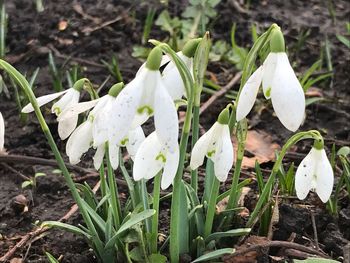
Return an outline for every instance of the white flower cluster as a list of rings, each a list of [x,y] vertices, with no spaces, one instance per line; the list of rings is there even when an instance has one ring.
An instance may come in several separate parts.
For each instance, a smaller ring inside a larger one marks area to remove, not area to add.
[[[152,178],[163,169],[161,186],[164,190],[172,183],[177,171],[179,163],[179,146],[178,141],[179,131],[178,116],[174,101],[180,99],[185,93],[184,84],[176,66],[167,56],[163,56],[160,48],[155,47],[151,52],[146,63],[139,69],[134,79],[124,87],[120,83],[113,86],[107,95],[92,101],[79,103],[80,86],[61,92],[44,96],[37,99],[40,106],[61,96],[63,97],[52,106],[52,112],[57,115],[59,136],[63,139],[69,138],[66,147],[66,152],[72,165],[78,163],[82,155],[92,147],[96,149],[94,160],[94,165],[97,170],[101,166],[108,144],[108,154],[113,168],[117,169],[119,162],[119,147],[126,147],[131,157],[134,161],[133,170],[133,176],[135,180]],[[238,99],[236,107],[236,118],[238,122],[246,117],[253,107],[260,86],[262,85],[265,97],[271,100],[277,116],[285,127],[292,131],[296,131],[302,123],[305,113],[305,99],[304,92],[289,62],[287,55],[284,50],[284,42],[282,33],[278,30],[272,35],[277,41],[271,41],[271,51],[263,64],[252,74],[243,87]],[[226,180],[234,161],[234,153],[228,124],[229,116],[229,109],[224,109],[216,122],[195,144],[191,155],[190,166],[193,170],[202,165],[205,155],[213,161],[215,175],[221,183]],[[311,188],[316,191],[324,203],[328,200],[333,186],[333,172],[323,149],[323,144],[321,149],[313,148],[310,153],[302,162],[297,170],[295,183],[297,195],[300,199],[304,199]],[[146,139],[141,126],[153,115],[155,130]],[[193,59],[183,52],[177,54],[192,73]],[[79,113],[90,110],[86,121],[76,128]],[[23,112],[34,111],[30,104],[23,108]],[[168,63],[161,74],[159,67]],[[3,126],[0,121],[0,138],[3,131]]]

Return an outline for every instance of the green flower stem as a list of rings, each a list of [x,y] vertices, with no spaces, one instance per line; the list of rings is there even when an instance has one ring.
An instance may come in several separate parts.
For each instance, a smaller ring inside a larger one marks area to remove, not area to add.
[[[114,171],[111,165],[110,159],[108,154],[109,150],[108,143],[106,143],[106,149],[107,169],[107,173],[108,181],[110,192],[110,197],[113,216],[115,227],[117,230],[120,226],[121,220],[121,209],[120,205],[118,192],[117,187],[117,183],[116,183]]]
[[[101,194],[102,198],[106,196],[108,191],[107,188],[108,190],[107,182],[106,182],[104,166],[103,161],[99,170],[100,180],[100,186]],[[102,207],[103,207],[103,213],[107,218],[108,212],[108,204],[109,203],[105,202]]]
[[[322,140],[323,139],[319,132],[315,130],[312,130],[304,132],[300,132],[292,136],[286,143],[282,148],[277,160],[274,165],[269,178],[264,187],[255,208],[250,217],[246,225],[247,227],[251,227],[254,224],[255,220],[259,213],[264,203],[266,203],[270,199],[272,187],[279,169],[282,164],[283,159],[287,151],[295,144],[301,140],[307,139]]]
[[[143,207],[144,210],[150,209],[149,208],[148,193],[146,184],[146,180],[145,179],[141,179],[139,182],[139,186],[141,199]],[[147,233],[151,233],[151,222],[149,218],[146,218],[145,221],[145,225]]]
[[[134,182],[130,176],[124,164],[124,160],[123,160],[121,148],[120,147],[119,154],[119,163],[120,169],[125,180],[127,184],[131,200],[133,208],[135,208],[139,202],[139,199],[137,194],[135,190],[135,187]]]
[[[60,169],[72,194],[73,198],[76,203],[89,230],[96,249],[99,253],[103,261],[103,246],[102,242],[99,238],[98,234],[94,225],[84,205],[72,178],[70,175],[68,170],[54,140],[52,135],[39,107],[35,96],[28,82],[22,74],[18,72],[15,68],[5,61],[0,59],[0,67],[8,73],[11,77],[24,91],[31,104],[32,104],[36,115],[42,130],[48,142],[57,162]]]
[[[198,140],[199,136],[199,117],[200,107],[199,105],[195,105],[193,109],[193,119],[192,138],[191,148],[192,150],[195,144]],[[198,190],[198,169],[194,169],[196,170],[191,170],[191,185],[195,192],[196,194]]]
[[[153,206],[152,208],[156,211],[152,218],[152,227],[151,246],[151,251],[154,255],[155,254],[157,253],[158,235],[159,207],[160,192],[161,178],[161,173],[157,174],[154,180],[153,199]]]
[[[216,209],[216,202],[219,191],[220,183],[216,177],[214,176],[213,184],[211,187],[210,200],[209,200],[207,212],[205,221],[204,232],[204,239],[210,235],[211,234],[214,218],[215,213]]]

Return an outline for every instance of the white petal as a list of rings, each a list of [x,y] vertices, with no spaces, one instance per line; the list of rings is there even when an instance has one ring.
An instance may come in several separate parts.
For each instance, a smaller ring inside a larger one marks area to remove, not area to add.
[[[58,133],[62,141],[63,140],[64,140],[73,132],[77,125],[78,121],[78,115],[75,115],[68,119],[62,120],[58,122]]]
[[[75,89],[71,88],[70,88],[64,96],[55,103],[52,106],[51,111],[52,113],[56,113],[57,116],[66,108],[74,105],[78,103],[79,101],[80,92]]]
[[[79,114],[88,110],[94,107],[101,99],[97,99],[95,100],[84,102],[78,103],[74,105],[68,107],[64,109],[60,115],[58,116],[57,120],[60,121],[71,118],[71,117],[79,115]]]
[[[244,85],[239,97],[237,107],[236,113],[236,117],[237,121],[239,121],[246,117],[253,107],[254,104],[256,99],[259,88],[261,84],[262,78],[262,66],[260,66],[250,77]]]
[[[145,136],[143,131],[141,127],[140,126],[135,129],[130,131],[128,137],[128,141],[126,145],[127,150],[129,154],[133,161],[135,158],[135,156],[141,144],[145,139]]]
[[[156,131],[160,141],[161,141],[162,145],[166,147],[169,151],[174,152],[176,147],[177,147],[178,141],[179,126],[178,123],[178,117],[175,105],[172,99],[161,82],[161,78],[159,83],[157,89],[155,93],[154,108],[155,113],[154,114],[154,118]]]
[[[86,121],[80,125],[72,134],[69,138],[67,142],[66,148],[66,152],[69,157],[69,160],[71,164],[76,164],[80,162],[81,155],[88,151],[90,147],[92,140],[92,124],[90,121]]]
[[[66,93],[69,89],[66,90],[61,92],[59,92],[55,93],[47,95],[46,95],[39,97],[36,99],[39,107],[40,107],[52,101],[62,95]],[[24,107],[22,108],[22,112],[25,113],[29,113],[34,111],[34,109],[31,103],[29,103]]]
[[[119,147],[115,144],[111,144],[110,142],[109,147],[109,156],[111,165],[114,170],[116,170],[118,168],[119,164]]]
[[[133,176],[135,181],[143,179],[148,179],[152,178],[161,170],[164,165],[164,163],[160,158],[156,159],[160,153],[161,149],[162,148],[156,133],[154,131],[146,138],[140,146],[136,154],[133,169]]]
[[[109,98],[105,101],[104,106],[100,108],[95,111],[95,108],[91,114],[91,115],[96,114],[94,115],[93,124],[93,138],[94,142],[93,143],[94,147],[103,144],[107,141],[108,141],[108,135],[109,121],[111,117],[111,115],[110,115],[113,110],[113,105],[114,99],[112,96],[108,96]]]
[[[272,83],[275,72],[277,65],[277,54],[279,53],[270,52],[272,53],[269,53],[265,60],[263,64],[263,76],[262,80],[263,92],[266,99],[269,99],[271,95]]]
[[[4,142],[5,128],[4,120],[2,115],[0,111],[0,151],[3,151],[4,146]]]
[[[163,190],[166,189],[172,184],[177,172],[178,167],[179,163],[179,147],[177,146],[174,152],[175,153],[168,152],[166,156],[166,162],[164,166],[163,175],[162,173],[161,187]]]
[[[162,73],[162,77],[164,84],[173,100],[176,100],[181,99],[185,92],[185,89],[183,81],[179,72],[174,62],[170,61],[169,63],[164,69]],[[184,63],[185,63],[189,70],[191,70],[193,66],[193,59],[189,58],[182,54],[182,52],[177,53]]]
[[[215,175],[220,182],[222,182],[226,181],[228,174],[231,169],[233,165],[234,157],[234,151],[230,136],[230,133],[228,125],[223,125],[221,137],[218,140],[214,157],[214,169]]]
[[[216,136],[220,124],[217,121],[205,134],[201,136],[194,146],[192,150],[191,157],[190,166],[193,171],[203,164],[204,160],[209,148],[211,147],[215,139],[216,138],[212,135],[215,134]]]
[[[314,150],[312,149],[308,154],[302,161],[298,167],[295,176],[295,186],[297,197],[301,200],[305,199],[311,189],[315,187],[314,172],[315,171]]]
[[[96,170],[99,170],[103,161],[104,156],[105,152],[105,147],[103,143],[102,145],[98,146],[94,156],[93,159],[94,166]]]
[[[326,203],[329,199],[332,192],[334,180],[333,170],[329,161],[326,154],[324,149],[320,150],[314,149],[319,152],[319,158],[316,165],[315,169],[316,179],[316,192],[322,201],[322,202]]]
[[[129,130],[133,120],[142,95],[143,76],[145,71],[143,71],[121,91],[113,103],[113,105],[110,114],[109,130],[108,131],[109,141],[115,143],[119,143],[127,134]]]
[[[284,53],[278,53],[277,67],[275,73],[272,83],[271,96],[272,104],[277,116],[283,125],[288,129],[294,132],[298,129],[302,122],[304,117],[305,111],[305,96],[302,88],[292,68],[289,63],[287,55]]]

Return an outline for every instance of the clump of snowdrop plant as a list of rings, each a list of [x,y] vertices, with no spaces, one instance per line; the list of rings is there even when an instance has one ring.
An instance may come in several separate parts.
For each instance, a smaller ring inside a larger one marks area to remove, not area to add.
[[[220,237],[231,237],[249,234],[261,210],[271,199],[274,182],[287,150],[301,139],[315,139],[314,147],[301,163],[296,172],[295,185],[298,198],[304,199],[310,190],[315,190],[324,203],[328,200],[333,188],[333,173],[323,147],[323,139],[319,132],[313,130],[294,134],[286,143],[281,150],[259,199],[244,228],[236,229],[234,219],[241,186],[239,180],[247,129],[246,116],[252,108],[261,84],[266,98],[271,98],[276,115],[288,130],[297,131],[304,117],[305,107],[304,93],[286,56],[283,34],[277,25],[273,25],[258,38],[248,55],[243,70],[241,85],[235,107],[231,105],[222,110],[213,126],[199,138],[199,112],[201,93],[210,47],[209,32],[203,38],[191,40],[177,53],[165,43],[150,41],[155,45],[144,64],[137,72],[134,79],[124,86],[121,82],[113,86],[106,95],[90,101],[79,103],[79,95],[84,82],[75,83],[74,87],[63,92],[47,95],[36,99],[26,79],[7,62],[0,60],[0,66],[24,89],[31,103],[24,108],[23,112],[35,111],[43,131],[46,136],[84,221],[84,226],[78,227],[58,222],[44,222],[43,226],[60,227],[86,237],[100,262],[133,262],[132,254],[137,253],[138,262],[180,262],[180,254],[187,254],[198,262],[219,257],[234,252],[233,248],[222,248]],[[59,97],[63,97],[51,107],[59,123],[59,134],[62,139],[69,138],[66,145],[66,152],[72,165],[79,163],[82,156],[92,147],[96,150],[93,160],[94,166],[100,173],[101,199],[97,198],[88,185],[80,185],[78,190],[65,165],[39,107]],[[167,189],[172,184],[169,247],[169,259],[160,252],[158,237],[158,222],[160,206],[160,189]],[[126,202],[120,203],[115,171],[124,178],[128,191]],[[174,102],[184,96],[186,112],[180,138],[178,112]],[[204,196],[199,198],[197,169],[207,156],[204,178]],[[258,52],[267,47],[270,51],[263,64],[252,74]],[[220,196],[220,182],[226,182],[235,159],[235,163],[230,190]],[[154,121],[154,129],[146,138],[141,127],[151,116]],[[229,197],[226,209],[223,213],[216,211],[216,205],[223,195]],[[131,160],[124,164],[121,149],[125,145]],[[3,144],[3,120],[0,113],[0,148]],[[237,137],[238,151],[234,153],[231,139],[232,135]],[[86,119],[76,128],[79,114],[85,113]],[[188,167],[192,177],[190,183],[183,179]],[[108,166],[105,172],[104,159]],[[149,193],[150,185],[154,193]],[[212,251],[213,247],[222,249]]]

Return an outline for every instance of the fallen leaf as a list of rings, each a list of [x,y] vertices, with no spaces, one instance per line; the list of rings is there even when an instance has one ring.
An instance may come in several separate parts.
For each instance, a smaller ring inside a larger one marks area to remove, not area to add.
[[[305,94],[306,96],[313,97],[323,97],[323,93],[321,89],[314,87],[310,87]]]
[[[10,261],[10,263],[23,263],[23,260],[20,258],[12,258]]]
[[[59,32],[60,31],[64,31],[68,26],[68,22],[65,20],[61,20],[60,22],[59,20],[58,27]]]
[[[275,151],[281,148],[280,146],[272,141],[272,137],[264,131],[256,130],[249,130],[247,134],[246,144],[245,147],[245,151],[252,155],[251,157],[243,156],[242,167],[249,168],[255,168],[255,161],[258,161],[259,164],[264,163],[275,160]],[[237,141],[235,137],[233,139],[235,150],[237,153]]]

